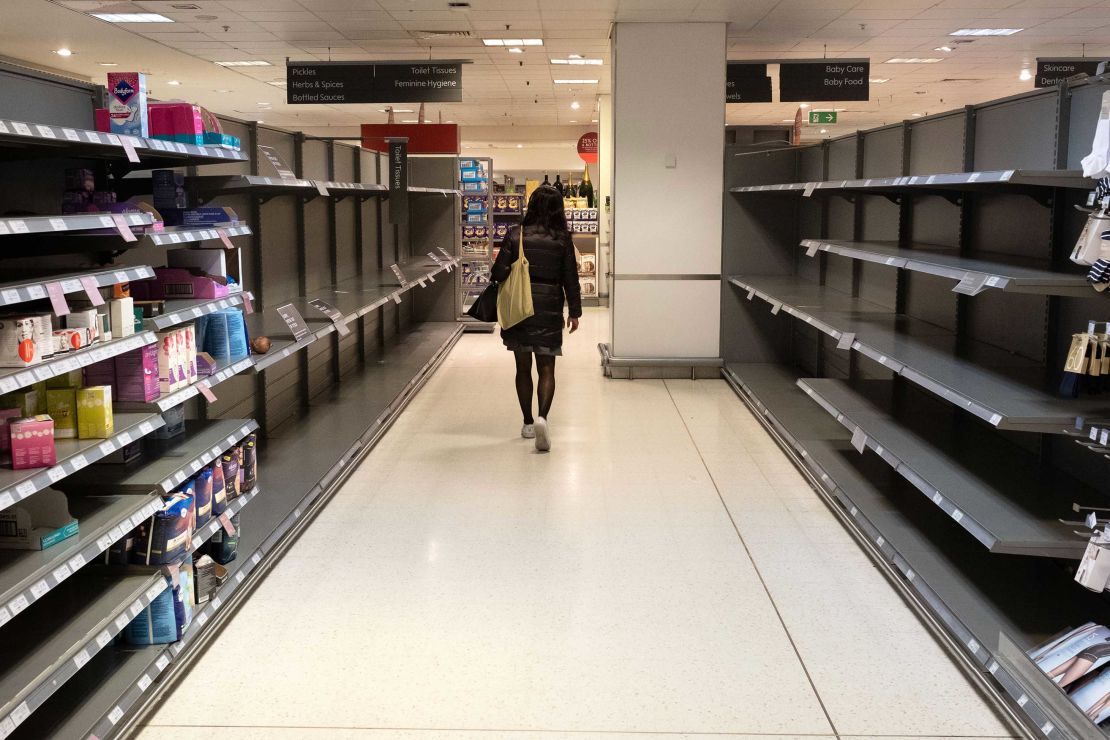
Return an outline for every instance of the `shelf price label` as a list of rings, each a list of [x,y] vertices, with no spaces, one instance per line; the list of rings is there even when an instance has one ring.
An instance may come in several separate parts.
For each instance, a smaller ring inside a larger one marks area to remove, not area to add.
[[[321,299],[315,299],[309,302],[309,305],[329,318],[341,336],[346,336],[351,332],[347,326],[346,320],[342,313],[332,305]]]
[[[309,328],[298,310],[291,303],[277,306],[276,310],[278,314],[287,325],[295,340],[299,341],[305,338],[310,332]]]
[[[112,214],[112,222],[120,236],[127,242],[134,242],[138,239],[131,230],[125,217],[124,214]]]

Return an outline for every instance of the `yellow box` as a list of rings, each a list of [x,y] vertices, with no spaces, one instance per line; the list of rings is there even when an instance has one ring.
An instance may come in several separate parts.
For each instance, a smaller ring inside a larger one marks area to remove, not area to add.
[[[114,432],[114,422],[112,408],[112,393],[111,386],[93,386],[77,390],[78,437],[85,439],[92,438],[109,438]]]
[[[64,388],[62,389],[51,389],[46,392],[47,397],[48,413],[54,420],[54,439],[76,438],[78,432],[76,388]]]

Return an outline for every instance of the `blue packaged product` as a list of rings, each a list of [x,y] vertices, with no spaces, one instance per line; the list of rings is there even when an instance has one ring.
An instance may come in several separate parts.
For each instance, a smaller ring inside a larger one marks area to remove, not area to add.
[[[203,345],[198,345],[202,351],[210,355],[217,361],[226,362],[231,358],[231,348],[229,334],[228,317],[225,312],[215,312],[205,317],[203,336]]]
[[[226,511],[228,505],[228,501],[222,463],[218,458],[209,468],[212,472],[212,516],[218,516]]]
[[[244,315],[239,309],[229,309],[221,313],[226,313],[227,319],[228,342],[230,354],[233,359],[245,358],[250,354]]]
[[[193,487],[191,480],[182,489],[168,496],[162,497],[163,507],[137,528],[139,533],[132,554],[133,562],[148,565],[159,565],[177,562],[189,552],[192,538],[192,524],[195,518]]]
[[[187,204],[184,173],[173,170],[164,169],[152,171],[153,206],[160,211],[164,209],[175,208],[185,208]]]
[[[212,518],[212,493],[213,473],[212,468],[208,467],[200,471],[194,479],[195,493],[196,528],[204,527]]]
[[[154,432],[155,439],[166,440],[171,439],[185,432],[185,419],[184,404],[180,404],[169,409],[162,414],[164,425]]]
[[[123,631],[125,642],[135,645],[170,644],[180,639],[184,633],[179,630],[177,612],[173,588],[167,588],[133,619]]]
[[[240,518],[237,513],[230,518],[236,534],[230,535],[221,527],[206,545],[206,552],[213,560],[222,565],[232,562],[236,559],[239,537]]]

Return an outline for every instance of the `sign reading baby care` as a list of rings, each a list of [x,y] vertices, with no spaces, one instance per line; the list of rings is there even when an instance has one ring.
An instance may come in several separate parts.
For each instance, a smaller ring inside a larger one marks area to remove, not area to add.
[[[462,102],[462,60],[424,60],[407,62],[287,62],[287,103],[292,104],[350,104],[418,102]]]
[[[779,73],[780,101],[786,102],[839,101],[867,101],[869,96],[870,59],[832,59],[827,60],[796,62],[780,62]]]
[[[590,132],[581,136],[577,144],[577,151],[581,159],[588,164],[596,164],[599,160],[599,137],[597,132]]]

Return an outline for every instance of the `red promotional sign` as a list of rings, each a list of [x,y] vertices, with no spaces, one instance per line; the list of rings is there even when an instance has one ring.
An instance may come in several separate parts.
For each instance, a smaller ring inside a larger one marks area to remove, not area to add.
[[[577,150],[580,157],[586,164],[596,164],[599,159],[599,138],[597,132],[590,132],[581,136],[577,144]]]

